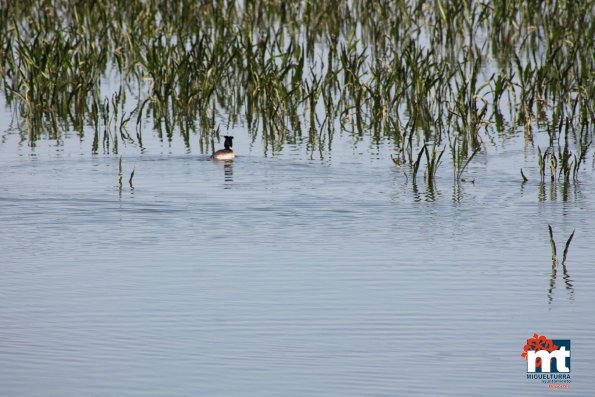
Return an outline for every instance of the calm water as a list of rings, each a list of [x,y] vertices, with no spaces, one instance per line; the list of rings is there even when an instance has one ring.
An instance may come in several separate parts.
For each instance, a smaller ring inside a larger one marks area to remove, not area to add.
[[[5,396],[327,396],[466,395],[489,396],[594,395],[595,342],[594,183],[591,157],[578,185],[572,185],[565,198],[560,187],[542,191],[537,180],[536,147],[525,147],[521,136],[491,146],[474,160],[466,175],[476,181],[453,185],[450,164],[441,166],[436,189],[429,189],[420,178],[416,189],[390,161],[391,142],[354,141],[349,135],[336,136],[330,154],[308,153],[306,145],[286,146],[280,153],[264,155],[260,141],[251,144],[246,131],[234,131],[238,159],[230,166],[210,161],[193,146],[188,151],[177,139],[170,145],[153,137],[143,155],[136,147],[124,148],[124,188],[117,188],[118,156],[90,155],[91,139],[43,140],[33,149],[4,127],[0,153],[0,389]],[[572,390],[555,391],[526,378],[526,363],[520,356],[525,340],[535,332],[572,341]],[[551,257],[546,224],[552,224],[560,252],[573,229],[577,230],[570,249],[566,276],[559,267],[551,290]],[[531,180],[522,186],[518,168],[523,167]],[[133,190],[127,184],[134,166]]]

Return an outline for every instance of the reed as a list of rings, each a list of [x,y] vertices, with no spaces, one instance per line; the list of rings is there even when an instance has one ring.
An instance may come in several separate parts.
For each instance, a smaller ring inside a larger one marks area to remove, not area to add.
[[[548,230],[552,255],[552,260],[555,265],[558,262],[556,246],[554,239],[552,227],[548,223]],[[565,266],[566,262],[567,256],[571,242],[575,234],[575,229],[573,231],[567,240],[565,244],[563,252],[562,265]]]
[[[552,252],[552,261],[550,279],[548,291],[548,301],[551,305],[553,301],[553,294],[557,278],[558,266],[559,262],[557,257],[556,246],[554,239],[552,227],[548,223],[548,229],[550,244]],[[563,275],[564,285],[572,299],[574,295],[574,289],[572,281],[570,277],[566,263],[567,256],[571,242],[575,233],[575,229],[573,231],[567,240],[564,248],[562,262],[561,261]]]
[[[436,177],[445,139],[456,179],[491,136],[520,126],[530,143],[536,133],[549,135],[551,150],[539,154],[541,180],[549,167],[551,177],[573,182],[589,153],[593,132],[595,85],[593,47],[595,9],[590,2],[542,2],[514,3],[498,0],[490,2],[375,2],[334,0],[323,2],[260,0],[249,2],[196,2],[184,0],[169,4],[156,0],[126,3],[114,0],[86,4],[64,0],[35,0],[28,2],[5,2],[0,9],[0,90],[19,119],[23,138],[32,142],[44,137],[58,140],[63,130],[75,129],[81,137],[92,134],[90,151],[118,154],[123,144],[143,147],[143,134],[148,130],[164,140],[182,139],[188,147],[196,134],[201,146],[210,141],[217,125],[244,125],[251,135],[264,135],[265,149],[279,150],[284,143],[305,142],[314,152],[329,150],[334,130],[360,137],[367,135],[376,142],[393,139],[396,151],[414,166],[414,153],[425,153],[428,179]],[[571,151],[573,141],[559,143],[560,136],[576,137],[577,153]],[[129,121],[136,120],[136,133],[128,132]]]

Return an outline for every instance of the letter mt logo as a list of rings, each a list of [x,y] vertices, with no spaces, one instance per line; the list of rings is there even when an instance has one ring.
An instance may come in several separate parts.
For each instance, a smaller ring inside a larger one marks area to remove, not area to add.
[[[535,333],[532,338],[529,338],[524,346],[523,353],[520,355],[527,360],[527,378],[539,380],[548,385],[549,388],[570,388],[570,365],[571,347],[570,340],[566,339],[548,339],[546,336]]]
[[[570,340],[552,340],[548,339],[543,335],[539,336],[536,332],[533,337],[527,340],[527,343],[524,347],[524,352],[520,355],[527,360],[527,372],[532,373],[570,373]],[[552,368],[552,359],[556,359],[556,365]]]

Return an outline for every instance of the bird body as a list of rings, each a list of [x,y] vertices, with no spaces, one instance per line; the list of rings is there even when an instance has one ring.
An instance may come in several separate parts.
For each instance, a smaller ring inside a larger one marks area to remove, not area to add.
[[[233,144],[233,137],[231,136],[224,136],[225,140],[224,143],[224,147],[226,148],[217,151],[213,153],[213,154],[210,159],[227,161],[232,160],[235,158],[235,154],[231,148]]]

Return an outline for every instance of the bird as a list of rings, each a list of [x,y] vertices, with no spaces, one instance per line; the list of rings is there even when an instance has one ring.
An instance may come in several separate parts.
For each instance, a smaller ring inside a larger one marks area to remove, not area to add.
[[[224,136],[225,140],[224,143],[224,147],[226,148],[217,151],[212,154],[211,159],[216,160],[232,160],[235,158],[235,154],[231,148],[233,145],[233,136]]]

